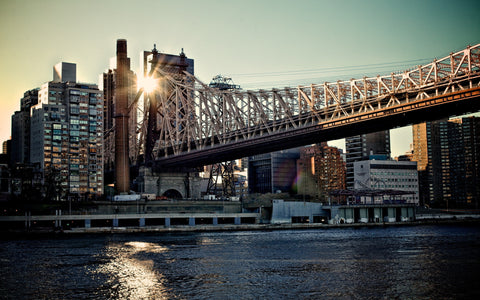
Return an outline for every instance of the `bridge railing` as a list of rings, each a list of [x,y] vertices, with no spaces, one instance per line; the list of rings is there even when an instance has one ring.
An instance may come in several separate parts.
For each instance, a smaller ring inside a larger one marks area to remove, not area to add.
[[[415,96],[419,98],[428,97],[432,97],[425,91],[431,86],[467,75],[472,75],[478,73],[480,66],[480,43],[472,47],[468,47],[463,50],[427,64],[399,73],[392,73],[389,75],[358,79],[352,79],[348,81],[340,81],[333,83],[313,84],[309,86],[298,86],[299,94],[303,98],[298,100],[307,104],[314,103],[315,108],[322,107],[335,106],[342,103],[365,100],[372,98],[385,98],[389,97],[393,102],[399,102],[395,98],[395,94],[410,91],[419,93]],[[445,88],[441,93],[447,93],[454,85]],[[369,103],[363,109],[374,109]]]

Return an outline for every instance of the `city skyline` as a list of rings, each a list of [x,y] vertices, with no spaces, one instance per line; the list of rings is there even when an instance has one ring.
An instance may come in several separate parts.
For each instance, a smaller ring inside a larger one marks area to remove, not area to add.
[[[245,89],[291,86],[348,79],[400,71],[446,56],[450,53],[480,42],[480,21],[476,15],[480,12],[480,3],[473,1],[405,1],[401,3],[393,1],[295,1],[243,1],[239,3],[215,1],[183,1],[174,4],[163,1],[116,1],[51,1],[3,1],[0,5],[0,37],[2,41],[0,48],[0,97],[1,109],[0,138],[2,142],[11,136],[11,117],[20,107],[20,101],[25,91],[37,88],[51,79],[52,66],[61,61],[77,64],[78,81],[98,84],[98,77],[108,68],[109,59],[115,55],[115,41],[119,38],[127,39],[133,70],[140,73],[139,53],[153,48],[154,43],[161,52],[177,54],[184,48],[187,57],[195,59],[196,77],[208,84],[214,75],[223,74]],[[392,156],[403,154],[409,147],[411,140],[411,128],[407,127],[393,131],[391,140]]]

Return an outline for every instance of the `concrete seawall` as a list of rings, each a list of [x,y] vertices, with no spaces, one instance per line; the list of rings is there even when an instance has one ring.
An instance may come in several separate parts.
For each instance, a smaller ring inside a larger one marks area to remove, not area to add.
[[[401,222],[368,223],[334,224],[309,223],[287,224],[243,224],[237,225],[233,224],[213,225],[199,225],[191,226],[187,225],[163,226],[106,227],[82,228],[73,228],[66,230],[62,229],[36,228],[29,230],[0,230],[5,233],[4,237],[18,237],[41,234],[65,234],[69,235],[82,234],[112,234],[135,233],[177,233],[200,232],[215,232],[238,231],[261,231],[284,230],[305,230],[312,229],[325,230],[337,228],[373,228],[397,226],[445,225],[463,225],[480,226],[480,216],[476,214],[474,218],[469,217],[463,218],[449,218],[451,219],[440,218],[424,219],[415,221]]]
[[[0,230],[7,230],[11,229],[29,231],[50,229],[52,230],[75,231],[96,231],[115,230],[125,230],[125,228],[130,228],[140,230],[145,230],[148,228],[165,228],[186,226],[188,228],[194,228],[198,226],[207,225],[215,226],[230,225],[238,226],[242,224],[259,224],[260,213],[183,213],[177,212],[173,213],[133,214],[95,214],[73,215],[63,215],[57,212],[57,215],[34,215],[26,214],[22,216],[0,216]]]

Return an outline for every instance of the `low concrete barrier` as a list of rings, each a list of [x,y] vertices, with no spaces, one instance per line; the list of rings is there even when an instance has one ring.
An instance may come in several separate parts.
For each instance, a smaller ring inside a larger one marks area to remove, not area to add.
[[[259,223],[260,213],[161,213],[159,214],[111,214],[89,215],[33,215],[27,214],[23,216],[0,216],[0,224],[4,228],[8,228],[8,224],[13,224],[17,225],[25,224],[26,229],[34,227],[48,227],[55,228],[60,227],[80,227],[87,228],[104,227],[106,226],[115,228],[120,227],[145,227],[148,221],[154,222],[157,221],[166,227],[179,223],[191,226],[196,226],[196,220],[204,221],[206,218],[212,225],[225,224],[229,224],[229,219],[231,224],[236,225],[240,225],[244,222],[255,224]],[[75,223],[74,226],[70,223]]]

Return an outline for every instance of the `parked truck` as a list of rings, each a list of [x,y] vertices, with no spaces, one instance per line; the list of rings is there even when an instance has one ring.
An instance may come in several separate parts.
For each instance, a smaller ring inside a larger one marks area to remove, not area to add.
[[[141,199],[141,195],[139,194],[129,194],[127,195],[115,195],[113,199],[114,202],[131,201],[138,201]]]

